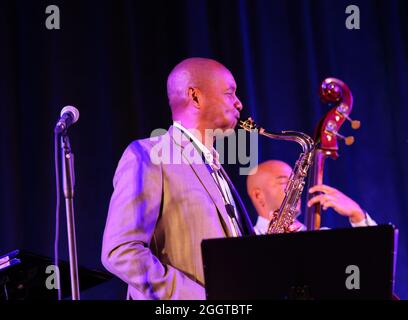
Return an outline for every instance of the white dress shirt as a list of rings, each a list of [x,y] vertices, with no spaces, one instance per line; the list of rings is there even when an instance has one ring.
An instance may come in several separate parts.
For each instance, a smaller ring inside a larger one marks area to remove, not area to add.
[[[266,234],[268,229],[269,224],[269,220],[261,216],[258,216],[256,225],[254,227],[255,233],[258,235]],[[351,227],[355,227],[376,226],[378,224],[367,214],[369,213],[365,213],[366,218],[357,223],[353,223],[350,221]],[[302,227],[298,230],[301,231],[306,231],[306,226],[302,224]],[[328,229],[327,227],[323,227],[320,229]]]
[[[219,156],[218,152],[214,148],[210,151],[204,144],[187,129],[180,122],[174,121],[173,126],[179,129],[192,141],[203,155],[206,163],[211,167],[211,174],[217,186],[224,201],[224,204],[230,204],[234,207],[235,219],[240,222],[241,222],[230,188],[227,182],[222,175],[219,170],[221,165],[219,161]],[[238,225],[230,218],[231,229],[233,230],[234,236],[241,236],[241,231]]]

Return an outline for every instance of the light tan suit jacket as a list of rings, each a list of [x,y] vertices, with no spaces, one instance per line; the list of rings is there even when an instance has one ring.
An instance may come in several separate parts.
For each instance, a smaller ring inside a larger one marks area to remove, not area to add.
[[[118,165],[114,179],[114,190],[110,203],[108,216],[103,239],[102,262],[107,269],[128,284],[128,299],[205,299],[204,280],[201,250],[201,243],[203,239],[228,237],[232,235],[227,213],[221,196],[206,164],[193,162],[183,156],[183,163],[169,163],[153,164],[150,157],[151,152],[157,147],[157,142],[146,139],[133,141],[125,151]],[[191,147],[190,142],[180,138],[181,132],[178,128],[170,127],[169,131],[160,137],[160,142],[169,142],[171,156],[180,155]]]

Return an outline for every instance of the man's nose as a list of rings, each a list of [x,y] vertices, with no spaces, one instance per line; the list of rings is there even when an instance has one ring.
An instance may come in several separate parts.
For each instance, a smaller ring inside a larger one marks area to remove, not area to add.
[[[236,99],[236,100],[234,104],[235,108],[239,111],[241,111],[243,108],[243,106],[241,102],[237,96]]]

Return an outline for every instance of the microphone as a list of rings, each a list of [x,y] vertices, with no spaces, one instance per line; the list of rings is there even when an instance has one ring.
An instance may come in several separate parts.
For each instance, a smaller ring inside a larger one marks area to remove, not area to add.
[[[69,126],[78,121],[80,115],[78,109],[73,106],[66,106],[61,110],[60,117],[60,118],[56,125],[54,130],[57,134],[63,132],[68,129]]]

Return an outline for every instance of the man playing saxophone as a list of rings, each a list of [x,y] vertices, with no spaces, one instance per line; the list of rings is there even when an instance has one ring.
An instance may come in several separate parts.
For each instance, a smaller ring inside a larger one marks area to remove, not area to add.
[[[213,146],[216,136],[229,132],[236,126],[243,106],[236,95],[236,82],[231,72],[218,61],[198,57],[183,60],[173,68],[168,77],[167,92],[174,123],[168,131],[156,137],[133,141],[125,151],[118,165],[114,179],[114,190],[111,198],[102,247],[102,262],[107,269],[128,284],[128,299],[172,299],[193,300],[205,299],[204,276],[200,243],[204,239],[229,237],[254,234],[252,224],[238,193],[218,160],[219,155]],[[165,146],[158,152],[158,146]]]
[[[284,198],[286,185],[293,169],[287,163],[277,160],[269,160],[258,165],[247,177],[247,192],[257,212],[258,216],[257,222],[254,228],[257,234],[266,234],[273,212],[278,210]],[[349,218],[350,224],[354,227],[377,225],[375,221],[353,200],[338,190],[329,186],[323,185],[317,185],[308,190],[309,193],[320,192],[322,193],[310,199],[307,205],[311,206],[317,203],[321,204],[323,209],[332,208],[339,214]],[[295,222],[290,226],[289,231],[305,231],[306,227],[296,219]],[[299,200],[297,207],[297,216],[299,216],[301,211],[301,204]]]

